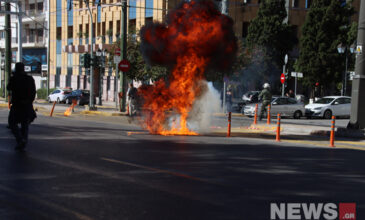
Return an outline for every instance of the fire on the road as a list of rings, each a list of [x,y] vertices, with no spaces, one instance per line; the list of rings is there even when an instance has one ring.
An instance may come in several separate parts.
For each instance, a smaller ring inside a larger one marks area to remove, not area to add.
[[[141,31],[142,49],[144,56],[149,63],[163,65],[172,69],[168,83],[163,80],[157,81],[152,87],[142,88],[141,91],[144,101],[144,108],[149,109],[149,113],[145,117],[145,125],[150,132],[154,134],[169,135],[199,135],[195,132],[190,130],[187,122],[196,98],[204,94],[206,86],[205,80],[205,74],[208,69],[223,70],[230,67],[235,57],[237,49],[236,39],[233,32],[233,23],[231,19],[218,11],[212,1],[192,1],[183,3],[174,11],[169,14],[167,24],[155,23],[144,26]],[[172,110],[175,114],[172,121],[171,116],[165,112]]]

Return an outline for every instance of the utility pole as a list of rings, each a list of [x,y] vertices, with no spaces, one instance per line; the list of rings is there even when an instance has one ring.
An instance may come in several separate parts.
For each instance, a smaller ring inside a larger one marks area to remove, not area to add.
[[[94,67],[92,64],[90,67],[90,93],[89,106],[89,110],[93,110],[95,109],[94,100],[94,84],[93,86],[94,80],[93,81],[94,73]],[[87,7],[89,12],[90,18],[90,24],[89,22],[91,33],[91,51],[90,49],[91,55],[91,60],[94,61],[93,44],[93,32],[94,34],[93,25],[93,16],[88,2],[89,2],[88,0],[84,0],[85,4]]]
[[[51,11],[50,4],[50,0],[47,1],[48,13],[48,24],[47,26],[48,30],[48,34],[47,57],[47,88],[47,96],[48,98],[50,87],[50,79],[49,81],[50,75],[50,17],[51,19],[50,12]]]
[[[121,52],[122,57],[121,60],[125,60],[126,59],[127,49],[127,1],[123,1],[122,5],[121,20],[121,40],[120,44]],[[125,112],[126,110],[126,92],[127,84],[126,73],[120,71],[120,93],[121,91],[123,95],[122,97],[121,108],[120,108],[122,112]]]
[[[7,85],[11,74],[11,61],[12,57],[11,50],[11,17],[10,13],[7,13],[5,16],[5,27],[6,31],[5,44],[5,97],[7,102],[8,100],[8,92],[6,88]],[[11,11],[9,2],[6,2],[5,5],[5,10],[6,12],[10,12]]]
[[[19,1],[18,4],[18,33],[17,39],[18,37],[18,47],[17,62],[22,62],[22,56],[23,58],[22,51],[22,20],[21,1]]]
[[[359,14],[360,12],[358,26],[357,46],[357,50],[355,72],[355,76],[353,77],[352,92],[352,99],[350,121],[347,128],[358,129],[365,129],[365,114],[364,116],[365,108],[365,103],[362,98],[365,97],[365,55],[363,49],[365,45],[365,0],[361,0]]]
[[[225,79],[223,79],[223,113],[227,112],[226,111],[226,94],[227,86],[225,80]],[[224,15],[228,15],[227,5],[228,1],[229,0],[222,0],[221,5],[221,13]],[[224,78],[225,78],[225,76],[223,76]]]

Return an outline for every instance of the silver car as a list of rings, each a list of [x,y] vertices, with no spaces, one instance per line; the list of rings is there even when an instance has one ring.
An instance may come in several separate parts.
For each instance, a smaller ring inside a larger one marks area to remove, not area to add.
[[[299,103],[296,99],[287,97],[278,97],[276,96],[272,98],[271,107],[271,116],[275,116],[280,113],[282,117],[292,117],[296,119],[297,119],[301,118],[304,114],[305,112],[305,108],[303,103]],[[244,107],[244,115],[246,115],[250,117],[254,116],[255,112],[255,104],[249,104]],[[257,114],[259,115],[261,108],[261,103],[258,103],[258,110]]]
[[[331,119],[332,116],[341,117],[350,117],[351,109],[351,97],[343,96],[327,96],[322,98],[321,98],[313,103],[305,106],[306,111],[305,113],[308,118],[317,117],[322,117],[325,119]]]

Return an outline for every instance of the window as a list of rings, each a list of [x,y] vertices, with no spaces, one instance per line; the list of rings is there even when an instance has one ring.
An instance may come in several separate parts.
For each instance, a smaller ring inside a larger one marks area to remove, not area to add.
[[[68,39],[73,38],[73,26],[68,26],[68,34],[67,32]]]
[[[131,6],[127,9],[129,9],[129,19],[136,19],[136,1],[138,0],[129,0],[129,6]]]
[[[279,98],[274,101],[278,104],[276,105],[284,105],[288,103],[288,99],[286,98]]]
[[[56,69],[55,82],[55,87],[59,87],[60,85],[60,79],[61,71],[61,67],[57,67]]]
[[[291,104],[297,104],[297,100],[296,100],[292,98],[288,98],[288,103]]]
[[[117,19],[117,32],[118,34],[117,35],[120,35],[121,24],[119,19],[118,21]],[[120,36],[118,36],[118,37],[119,37]]]
[[[248,34],[248,30],[249,24],[248,22],[243,22],[242,27],[242,38],[246,38]]]
[[[38,42],[43,42],[43,29],[38,29],[37,32]]]
[[[153,8],[152,10],[153,6],[153,2],[154,4],[153,0],[144,0],[146,1],[145,4],[146,5],[145,16],[147,18],[153,17]]]
[[[82,8],[83,6],[83,1],[85,0],[79,0],[79,8]]]
[[[350,104],[351,103],[351,99],[347,98],[340,98],[334,101],[339,103],[337,104]]]
[[[38,12],[43,12],[43,2],[38,2],[37,7]]]
[[[62,25],[62,0],[57,0],[56,5],[56,23],[57,27],[61,27]]]
[[[299,0],[292,0],[292,7],[294,8],[298,8],[299,6]]]
[[[67,5],[70,5],[71,7],[72,8],[68,8],[67,13],[67,22],[68,26],[72,26],[73,24],[73,4],[72,0],[67,0]]]
[[[306,5],[305,6],[306,8],[310,8],[310,7],[312,0],[306,0]]]

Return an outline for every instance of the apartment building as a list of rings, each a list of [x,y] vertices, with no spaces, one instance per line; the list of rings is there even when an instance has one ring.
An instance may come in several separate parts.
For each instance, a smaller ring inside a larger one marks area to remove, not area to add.
[[[22,13],[21,26],[22,38],[18,39],[19,24],[17,15],[11,15],[12,49],[12,67],[17,60],[18,52],[18,43],[21,39],[22,45],[22,56],[20,59],[25,65],[25,71],[34,77],[37,88],[45,88],[47,79],[47,58],[48,38],[47,34],[48,18],[47,14],[48,10],[47,0],[24,0],[20,2],[20,10]],[[5,25],[0,25],[0,51],[3,57],[4,56],[5,44]],[[19,10],[17,3],[11,3],[11,12],[18,12]],[[0,24],[1,24],[5,24],[5,14],[0,14]],[[2,88],[4,88],[4,70],[1,71]],[[2,10],[4,10],[4,2],[2,2]]]
[[[101,5],[97,5],[98,1],[90,1],[89,5],[93,16],[93,33],[91,33],[90,20],[90,15],[84,0],[51,0],[50,15],[51,28],[50,33],[51,40],[50,47],[51,54],[50,59],[50,87],[70,87],[74,89],[90,89],[88,72],[79,65],[81,53],[89,53],[92,45],[94,50],[110,51],[112,44],[120,37],[121,23],[121,0],[100,0]],[[128,0],[127,21],[128,19],[128,31],[135,34],[146,22],[155,21],[162,21],[165,17],[168,9],[175,7],[178,1],[154,0]],[[104,68],[94,68],[94,92],[98,97],[100,89],[98,85],[102,86],[102,94],[103,100],[110,101],[115,101],[115,94],[118,89],[119,82],[115,70],[108,65]],[[92,36],[93,42],[90,41]]]

